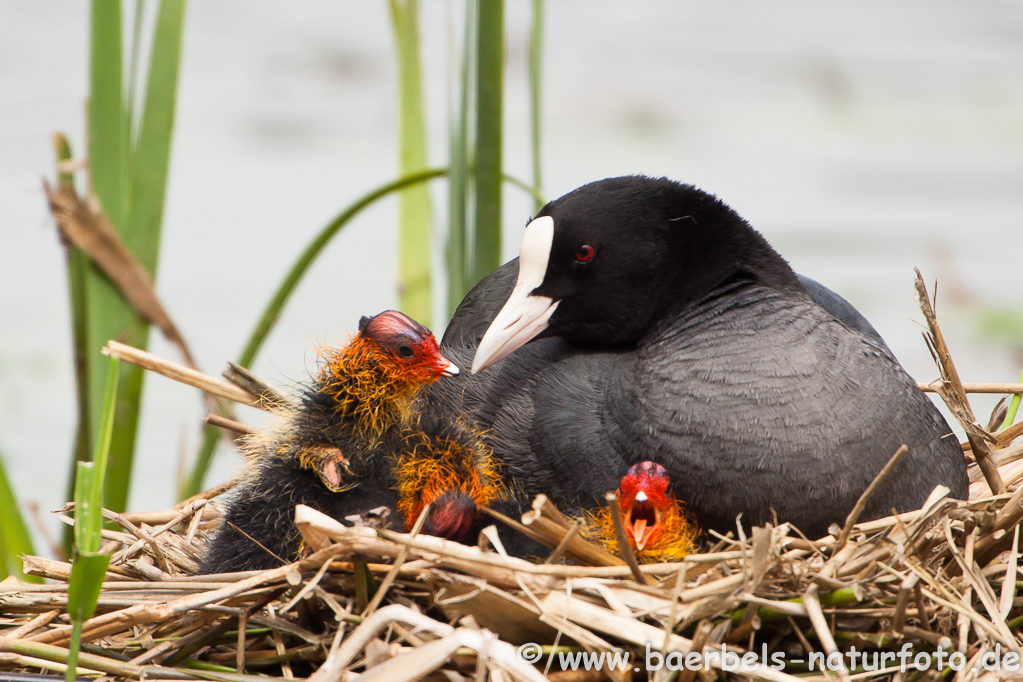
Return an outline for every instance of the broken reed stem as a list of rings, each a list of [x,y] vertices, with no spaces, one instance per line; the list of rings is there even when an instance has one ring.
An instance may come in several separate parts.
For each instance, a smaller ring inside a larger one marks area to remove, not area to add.
[[[1010,499],[1005,504],[995,517],[992,530],[982,538],[977,540],[975,549],[978,565],[985,566],[998,555],[1009,548],[1013,536],[1008,531],[1023,522],[1023,485],[1020,485]]]
[[[605,497],[609,505],[615,529],[619,552],[632,572],[634,579],[641,584],[649,584],[647,577],[643,575],[630,545],[621,516],[617,501],[617,494],[613,492],[608,492]]]
[[[243,614],[239,616],[236,643],[236,655],[235,659],[236,667],[236,672],[244,675],[246,655],[246,643],[247,615]],[[324,566],[328,566],[330,562],[325,562]]]
[[[136,366],[229,400],[261,409],[261,401],[255,396],[224,380],[216,378],[182,365],[164,359],[147,352],[110,339],[102,350],[105,355],[118,358]]]
[[[625,566],[625,562],[602,547],[581,537],[576,533],[570,533],[571,523],[544,494],[536,495],[531,510],[522,514],[520,524],[493,510],[484,507],[484,511],[540,543],[554,550],[565,542],[563,553],[578,564],[597,566]]]
[[[900,586],[899,592],[897,598],[895,615],[892,625],[892,630],[895,635],[902,636],[905,624],[909,599],[920,579],[919,575],[913,572],[905,578]]]
[[[571,542],[581,528],[581,523],[577,520],[572,525],[568,531],[544,562],[546,564],[556,564],[565,552]]]
[[[371,616],[382,601],[401,568],[407,559],[410,548],[406,545],[401,548],[392,568],[387,574],[368,605],[362,614],[363,618]],[[409,534],[410,538],[414,539],[420,532],[430,512],[432,503],[428,503],[422,509]]]
[[[999,446],[1003,447],[1007,445],[1020,435],[1023,435],[1023,420],[1005,429],[996,436]]]
[[[908,450],[908,445],[902,444],[861,495],[847,517],[835,547],[834,553],[840,551],[845,545],[853,527],[857,522],[869,499],[904,456]]]
[[[811,584],[804,595],[803,603],[812,626],[819,640],[829,657],[838,650],[833,634],[827,625],[818,596],[818,588],[816,584]],[[848,673],[843,660],[840,657],[837,673],[840,680],[844,681],[848,679]]]
[[[1023,383],[965,383],[961,385],[964,392],[968,394],[1023,394]],[[932,382],[918,382],[918,387],[925,392],[929,392],[940,393],[943,383],[940,379]]]
[[[968,639],[970,628],[970,620],[963,614],[957,614],[957,619],[956,626],[958,630],[958,650],[964,653],[967,651]],[[968,565],[973,565],[975,554],[975,542],[977,534],[976,529],[967,536],[965,550],[965,560]],[[963,599],[965,603],[972,603],[972,586],[968,586],[963,593]]]
[[[56,618],[61,612],[57,610],[52,610],[38,615],[28,622],[9,632],[6,636],[10,639],[18,639],[29,635],[36,630],[46,626]]]
[[[206,423],[244,435],[257,432],[256,430],[240,422],[219,415],[215,413],[208,413],[205,418]]]
[[[920,271],[916,269],[915,287],[920,308],[928,324],[929,334],[925,334],[925,339],[938,366],[941,377],[941,386],[937,387],[937,392],[960,423],[966,433],[976,460],[991,490],[995,495],[1007,491],[992,457],[989,443],[997,443],[993,436],[987,433],[976,420],[967,398],[961,381],[937,321],[936,316]]]
[[[222,373],[222,377],[231,383],[259,398],[266,407],[263,409],[295,407],[295,403],[292,398],[282,393],[244,367],[228,361],[228,367]]]
[[[709,619],[702,619],[698,624],[693,639],[692,651],[702,652],[713,629],[713,625]],[[677,682],[694,682],[697,672],[699,666],[685,666],[677,678]]]

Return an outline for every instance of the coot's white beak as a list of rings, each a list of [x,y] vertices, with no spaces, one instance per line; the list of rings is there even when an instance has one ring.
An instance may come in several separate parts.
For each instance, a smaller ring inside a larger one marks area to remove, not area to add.
[[[471,369],[472,373],[476,373],[506,357],[533,338],[545,329],[559,302],[547,297],[530,294],[542,284],[546,272],[553,240],[554,222],[550,216],[543,216],[532,221],[525,229],[520,249],[519,270],[517,282],[509,298],[484,335],[476,352]]]

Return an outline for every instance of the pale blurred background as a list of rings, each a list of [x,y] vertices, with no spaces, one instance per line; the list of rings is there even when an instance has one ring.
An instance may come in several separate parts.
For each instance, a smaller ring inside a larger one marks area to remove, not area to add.
[[[718,194],[763,233],[797,269],[845,295],[869,318],[915,378],[929,381],[937,375],[924,344],[912,286],[914,265],[938,285],[938,314],[964,381],[1017,381],[1023,357],[1023,3],[987,0],[729,2],[549,0],[546,5],[543,136],[544,195],[551,199],[593,179],[630,173],[671,176]],[[274,288],[310,237],[356,196],[398,175],[396,60],[387,6],[383,1],[280,3],[207,0],[188,4],[175,134],[157,290],[206,371],[215,374],[237,354]],[[50,133],[64,130],[82,151],[87,70],[88,4],[77,2],[6,0],[0,5],[0,445],[20,497],[52,510],[62,504],[74,426],[73,386],[64,260],[39,184],[54,173]],[[361,316],[395,306],[396,203],[392,200],[365,213],[331,245],[292,300],[254,369],[285,386],[302,379],[313,361],[310,340],[342,339]],[[154,510],[172,505],[178,467],[198,446],[203,411],[197,393],[158,377],[148,377],[130,507]],[[530,179],[526,75],[529,2],[508,0],[505,159],[509,173]],[[433,163],[446,164],[450,41],[457,4],[425,2],[422,28]],[[505,185],[505,251],[511,257],[532,207],[528,197]],[[438,261],[446,211],[446,185],[433,183]],[[209,483],[230,477],[239,460],[222,449]],[[996,397],[975,398],[977,417],[985,423]],[[152,351],[176,360],[175,352],[154,333]]]

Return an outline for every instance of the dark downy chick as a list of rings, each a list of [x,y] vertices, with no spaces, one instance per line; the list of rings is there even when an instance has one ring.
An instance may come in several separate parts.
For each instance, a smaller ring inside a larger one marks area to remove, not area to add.
[[[346,347],[320,349],[321,366],[298,407],[281,413],[278,427],[248,439],[249,472],[229,501],[222,527],[211,541],[201,567],[202,574],[264,569],[297,559],[302,553],[302,541],[294,522],[294,505],[304,504],[339,520],[381,505],[399,509],[408,528],[428,502],[434,502],[421,532],[461,540],[474,523],[478,506],[494,498],[500,482],[480,435],[457,419],[446,417],[441,406],[423,399],[420,391],[441,377],[457,374],[458,368],[441,355],[433,335],[427,329],[399,312],[389,311],[361,320],[359,332]],[[444,466],[425,466],[440,461]]]

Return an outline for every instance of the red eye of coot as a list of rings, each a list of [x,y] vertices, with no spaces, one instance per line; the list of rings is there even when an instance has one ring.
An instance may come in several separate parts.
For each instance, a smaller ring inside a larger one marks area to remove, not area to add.
[[[575,254],[575,261],[582,263],[589,262],[595,255],[595,249],[590,245],[586,244],[579,247]]]

